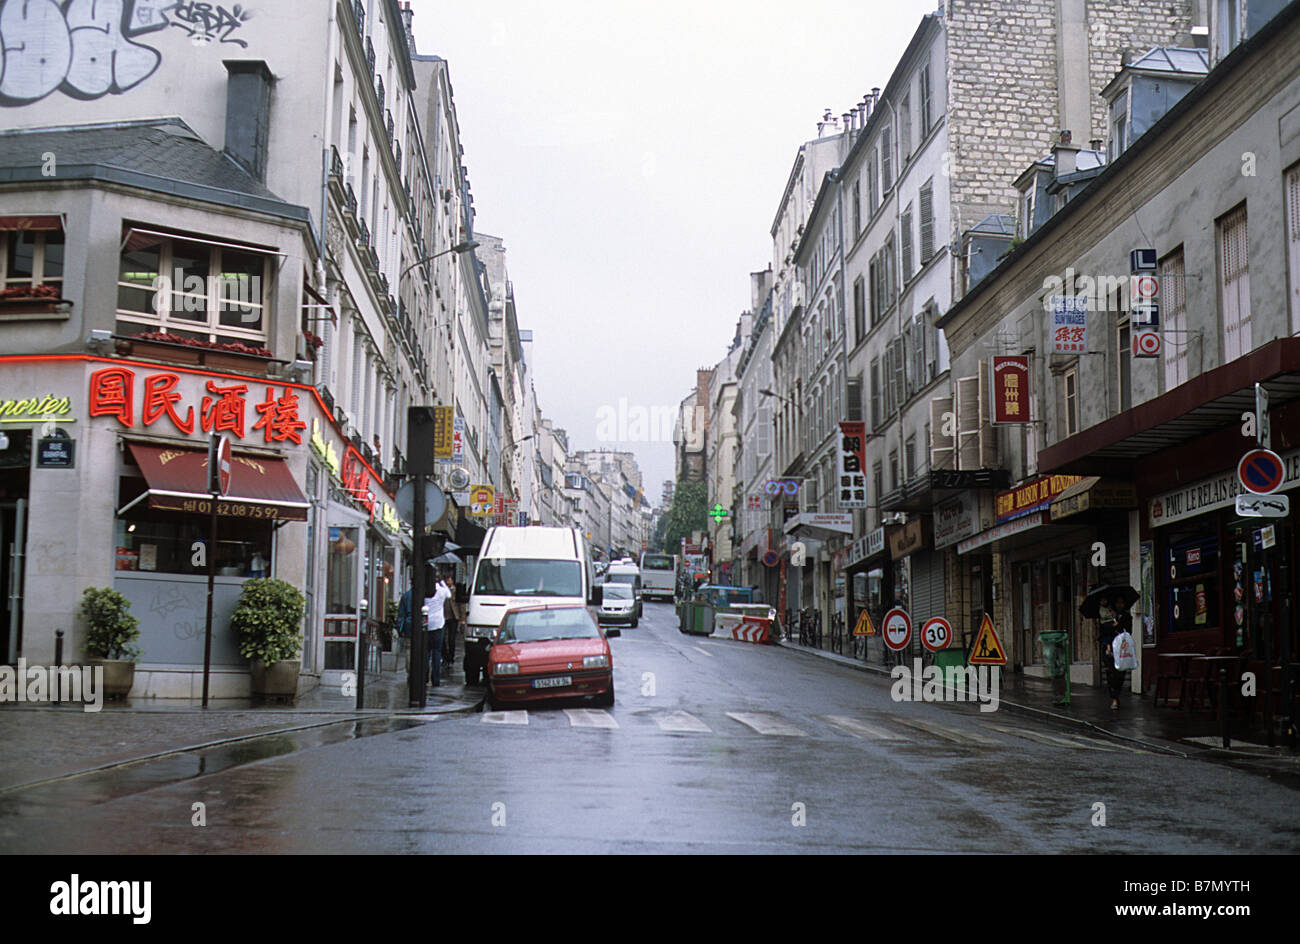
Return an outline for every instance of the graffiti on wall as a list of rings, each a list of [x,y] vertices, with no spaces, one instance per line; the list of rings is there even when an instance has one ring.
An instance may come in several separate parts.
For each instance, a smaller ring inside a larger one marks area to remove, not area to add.
[[[134,38],[171,26],[185,31],[197,45],[215,41],[247,47],[244,41],[232,36],[252,15],[237,4],[229,9],[219,4],[170,0],[64,0],[0,0],[0,106],[23,106],[39,100],[57,90],[76,99],[91,100],[110,94],[121,94],[139,85],[156,71],[163,56],[155,49]]]

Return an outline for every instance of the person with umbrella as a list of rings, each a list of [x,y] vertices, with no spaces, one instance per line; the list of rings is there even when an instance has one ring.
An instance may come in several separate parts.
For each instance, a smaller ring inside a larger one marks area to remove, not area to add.
[[[1131,633],[1132,619],[1128,609],[1140,594],[1131,587],[1100,586],[1093,589],[1080,606],[1080,613],[1087,618],[1098,620],[1098,639],[1109,692],[1111,696],[1111,710],[1119,710],[1119,698],[1124,686],[1127,670],[1117,668],[1114,647],[1115,639],[1121,633]]]

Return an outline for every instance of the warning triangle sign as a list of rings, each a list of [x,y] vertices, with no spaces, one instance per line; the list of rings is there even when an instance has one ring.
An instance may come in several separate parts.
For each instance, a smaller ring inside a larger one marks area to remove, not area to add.
[[[990,617],[985,613],[971,650],[968,663],[972,665],[1005,665],[1007,660],[1005,652],[993,627]]]
[[[864,609],[861,614],[853,633],[856,636],[872,636],[876,635],[876,630],[870,618],[868,611]]]

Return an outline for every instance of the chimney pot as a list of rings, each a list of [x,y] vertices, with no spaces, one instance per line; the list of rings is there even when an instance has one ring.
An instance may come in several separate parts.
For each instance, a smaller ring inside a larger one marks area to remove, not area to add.
[[[1090,148],[1095,151],[1101,150],[1103,145],[1103,139],[1090,139]]]

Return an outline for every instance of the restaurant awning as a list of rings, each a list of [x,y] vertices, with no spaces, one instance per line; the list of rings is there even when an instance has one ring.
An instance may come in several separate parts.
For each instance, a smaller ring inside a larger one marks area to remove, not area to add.
[[[222,516],[259,520],[307,521],[310,504],[302,494],[284,459],[244,456],[232,455],[230,484],[227,494],[218,499],[217,514]],[[146,481],[148,506],[153,509],[201,514],[211,513],[210,496],[207,492],[207,450],[130,442],[130,450]]]
[[[1136,489],[1133,483],[1105,480],[1098,476],[1087,476],[1066,488],[1050,505],[1050,516],[1052,521],[1057,521],[1075,514],[1092,509],[1137,509]]]
[[[1205,372],[1159,396],[1130,408],[1039,451],[1039,471],[1131,476],[1134,463],[1165,450],[1241,422],[1241,414],[1255,410],[1255,383],[1260,381],[1269,393],[1271,410],[1300,397],[1300,338],[1279,338],[1225,364]]]

